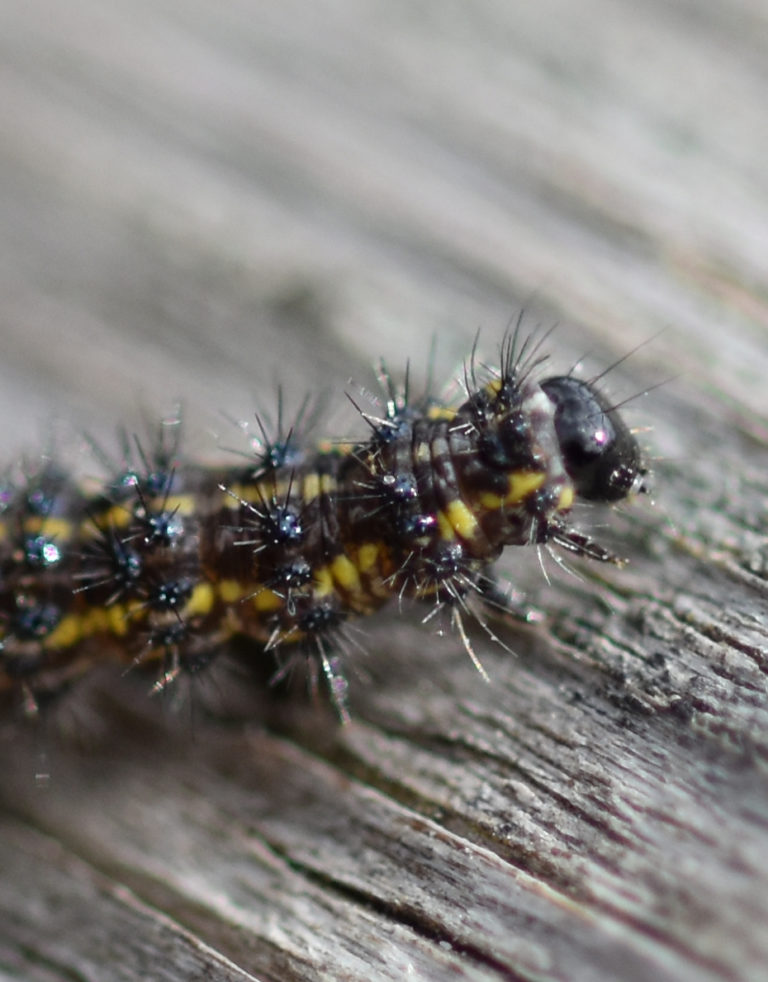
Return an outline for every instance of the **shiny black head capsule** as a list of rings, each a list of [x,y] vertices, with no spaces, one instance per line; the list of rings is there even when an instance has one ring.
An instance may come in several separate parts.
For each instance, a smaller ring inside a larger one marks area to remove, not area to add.
[[[554,424],[566,469],[574,484],[577,494],[583,499],[606,503],[620,500],[632,493],[648,491],[647,474],[638,443],[616,410],[612,409],[601,394],[588,383],[569,376],[558,376],[541,381],[541,387],[555,407]]]

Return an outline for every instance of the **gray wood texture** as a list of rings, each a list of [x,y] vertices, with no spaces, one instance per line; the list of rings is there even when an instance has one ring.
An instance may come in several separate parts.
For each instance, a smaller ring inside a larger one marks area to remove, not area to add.
[[[344,436],[357,425],[343,392],[366,400],[376,357],[424,375],[436,337],[435,377],[455,378],[481,327],[480,351],[491,361],[507,323],[524,306],[530,328],[559,325],[550,339],[554,368],[595,374],[631,352],[604,380],[655,458],[656,500],[581,519],[631,560],[624,570],[578,566],[574,576],[532,550],[511,550],[499,568],[545,617],[538,627],[500,628],[515,657],[475,633],[474,642],[492,681],[485,685],[454,638],[436,638],[416,612],[389,610],[360,627],[365,650],[352,677],[353,722],[341,729],[324,703],[243,692],[234,722],[166,711],[129,678],[94,678],[63,719],[32,737],[6,722],[0,730],[0,980],[501,980],[759,980],[768,977],[768,521],[768,118],[768,8],[757,0],[465,2],[185,0],[0,0],[0,448],[7,462],[54,447],[82,474],[92,473],[81,432],[102,438],[184,401],[190,455],[211,460],[243,442],[221,413],[240,419],[273,404],[277,379],[298,402],[305,390],[329,391],[317,435]]]

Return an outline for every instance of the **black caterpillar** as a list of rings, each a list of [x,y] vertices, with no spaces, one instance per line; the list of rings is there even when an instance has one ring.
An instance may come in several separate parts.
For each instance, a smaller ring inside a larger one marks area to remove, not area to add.
[[[269,653],[297,652],[325,674],[338,714],[346,719],[346,682],[341,659],[344,621],[371,613],[393,598],[415,598],[447,613],[474,661],[462,614],[494,593],[488,569],[505,547],[549,543],[598,561],[620,561],[569,522],[575,501],[613,503],[647,490],[648,472],[636,438],[593,384],[568,375],[535,380],[543,361],[530,337],[520,344],[515,332],[502,342],[499,371],[478,382],[474,353],[465,380],[468,397],[457,409],[447,408],[428,396],[412,402],[385,374],[386,410],[380,419],[363,413],[371,431],[368,441],[307,450],[295,429],[264,438],[256,457],[240,470],[203,468],[180,457],[176,427],[164,427],[147,450],[124,435],[121,460],[98,493],[87,493],[54,462],[45,459],[0,487],[0,696],[33,713],[103,660],[155,669],[155,688],[162,691],[182,673],[200,673],[236,635],[251,639],[254,661]]]

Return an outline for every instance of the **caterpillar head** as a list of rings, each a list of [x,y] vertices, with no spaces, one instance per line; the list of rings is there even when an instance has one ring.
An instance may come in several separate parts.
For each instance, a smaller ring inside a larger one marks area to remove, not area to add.
[[[649,491],[649,476],[639,444],[619,413],[593,385],[570,376],[557,376],[540,381],[541,388],[555,407],[554,424],[564,464],[579,497],[586,500],[607,503],[618,501],[632,495]]]

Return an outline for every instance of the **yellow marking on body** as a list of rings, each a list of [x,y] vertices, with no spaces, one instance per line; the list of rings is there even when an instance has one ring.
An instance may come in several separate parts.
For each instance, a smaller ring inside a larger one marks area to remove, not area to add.
[[[196,499],[194,495],[190,494],[158,495],[152,498],[147,501],[147,508],[150,514],[155,513],[168,513],[172,512],[181,516],[189,516],[194,515],[196,508]]]
[[[357,448],[357,444],[347,441],[338,442],[326,439],[321,441],[317,444],[318,454],[325,456],[346,456],[350,454]]]
[[[230,604],[238,602],[245,592],[238,581],[230,579],[223,579],[218,582],[217,587],[219,596],[224,603]]]
[[[98,535],[101,529],[110,528],[118,529],[127,527],[134,519],[132,511],[123,504],[111,506],[105,513],[95,516],[95,521],[87,520],[84,524],[82,528],[88,531],[93,535]]]
[[[494,379],[488,382],[485,387],[485,393],[495,399],[499,395],[504,381],[499,377],[498,379]]]
[[[44,639],[43,646],[47,649],[66,649],[75,646],[79,641],[97,634],[106,634],[110,632],[110,613],[113,608],[95,607],[76,614],[64,616],[54,630]]]
[[[289,482],[283,480],[276,482],[268,475],[261,480],[253,483],[227,485],[221,493],[220,508],[225,509],[231,509],[239,503],[257,510],[261,507],[263,502],[269,502],[273,499],[282,500],[288,495]]]
[[[423,463],[429,462],[431,458],[430,449],[431,451],[430,445],[427,441],[422,441],[415,446],[413,450],[413,458],[414,462]]]
[[[224,509],[232,508],[235,504],[235,500],[239,503],[243,502],[247,503],[253,500],[256,494],[256,485],[249,485],[234,484],[226,486],[225,490],[221,491],[221,500],[220,507]]]
[[[561,492],[558,503],[558,509],[564,511],[568,510],[573,506],[575,494],[572,486],[568,484]]]
[[[503,496],[489,492],[482,492],[478,494],[478,501],[481,507],[488,511],[495,511],[499,510],[503,507],[505,499]]]
[[[361,573],[365,574],[377,566],[381,553],[382,549],[381,545],[377,543],[367,543],[360,546],[357,553],[357,566]]]
[[[333,559],[330,565],[331,572],[334,580],[342,589],[349,593],[361,592],[361,584],[357,567],[346,555],[340,554]]]
[[[44,649],[65,649],[74,646],[83,636],[84,618],[73,614],[63,618],[52,632],[44,639]]]
[[[80,615],[82,623],[81,628],[81,633],[83,637],[90,636],[100,633],[109,633],[110,625],[109,608],[97,607],[84,612]]]
[[[97,534],[100,530],[108,528],[121,529],[137,521],[134,509],[135,503],[142,504],[137,493],[142,490],[139,484],[134,492],[134,497],[127,498],[126,502],[112,505],[106,511],[95,514],[93,519],[86,520],[81,526],[81,532],[90,530],[91,535]],[[197,509],[197,497],[191,493],[165,496],[160,495],[145,499],[146,508],[149,515],[173,513],[182,517],[193,517]]]
[[[128,631],[128,612],[122,604],[113,604],[106,609],[107,621],[107,629],[113,634],[117,636],[124,636]]]
[[[450,421],[454,420],[457,414],[456,410],[452,408],[437,406],[431,406],[427,412],[427,418],[431,421]]]
[[[437,512],[437,523],[441,538],[445,541],[453,541],[455,538],[455,533],[452,525],[447,515],[442,511]]]
[[[544,484],[546,476],[543,472],[514,472],[508,476],[508,492],[506,498],[506,504],[515,504],[522,501]]]
[[[334,591],[334,583],[330,566],[324,566],[313,570],[313,580],[314,586],[313,593],[315,597],[321,597],[331,595]]]
[[[258,591],[251,598],[251,602],[255,610],[262,612],[270,612],[281,608],[284,604],[284,599],[269,589],[258,589]]]
[[[508,488],[505,496],[489,492],[483,492],[478,496],[478,500],[482,507],[490,511],[497,510],[520,503],[533,492],[539,489],[545,481],[546,475],[542,472],[521,471],[508,474]]]
[[[145,602],[140,600],[132,600],[125,606],[124,613],[125,622],[136,619],[140,619],[143,614],[145,614],[147,606]]]
[[[337,488],[337,482],[335,478],[332,474],[323,474],[320,479],[320,489],[322,494],[329,495],[333,493]]]
[[[184,616],[204,615],[210,612],[214,605],[215,601],[215,593],[213,585],[206,582],[196,584],[189,600],[184,607]]]
[[[461,499],[454,499],[447,504],[445,508],[445,513],[447,518],[455,532],[459,537],[465,540],[470,540],[478,533],[478,523],[476,518],[472,512]]]
[[[23,529],[26,535],[42,535],[46,537],[67,540],[71,537],[74,531],[73,523],[67,519],[49,516],[33,516],[27,518],[23,523]]]
[[[302,487],[302,499],[305,504],[308,504],[319,496],[321,492],[321,488],[319,479],[317,473],[310,473],[305,476]]]
[[[225,510],[234,508],[237,501],[247,500],[244,487],[240,485],[226,485],[224,489],[219,488],[219,497],[218,506],[219,510]]]

